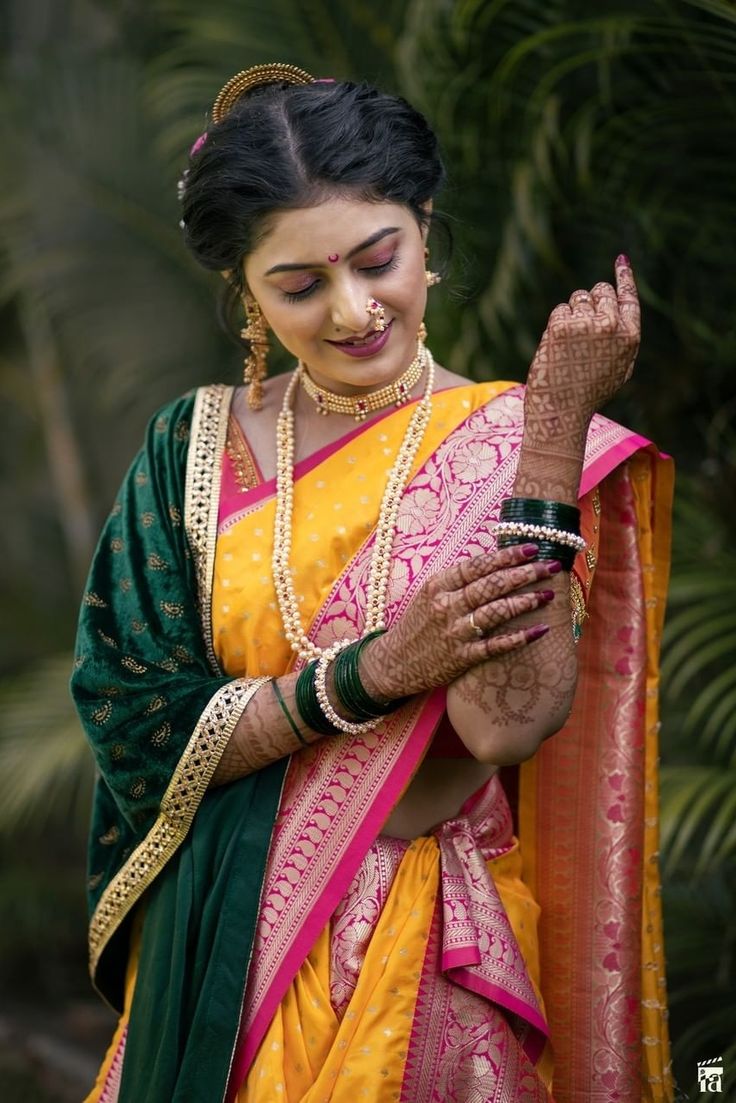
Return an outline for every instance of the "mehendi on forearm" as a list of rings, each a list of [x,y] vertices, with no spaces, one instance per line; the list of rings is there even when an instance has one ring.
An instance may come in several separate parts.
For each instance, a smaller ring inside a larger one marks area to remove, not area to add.
[[[267,683],[261,687],[251,699],[241,717],[213,775],[211,787],[219,786],[256,772],[273,762],[302,749],[303,745],[294,732],[275,695],[271,684]],[[279,678],[278,683],[285,705],[306,742],[312,742],[322,737],[303,724],[295,703],[295,685],[299,674],[288,674]]]
[[[556,732],[564,724],[573,703],[577,672],[575,645],[573,640],[568,596],[568,579],[564,574],[561,581],[555,584],[557,597],[545,610],[545,620],[551,628],[545,636],[516,653],[500,656],[470,670],[448,688],[448,713],[454,726],[472,753],[481,759],[501,765],[522,761],[534,753],[541,741]],[[519,622],[527,620],[527,614]]]

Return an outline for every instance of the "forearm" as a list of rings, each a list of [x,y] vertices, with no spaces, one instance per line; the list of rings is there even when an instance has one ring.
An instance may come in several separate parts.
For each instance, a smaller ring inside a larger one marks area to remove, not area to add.
[[[481,761],[502,765],[524,761],[535,753],[542,741],[562,728],[572,706],[577,678],[577,664],[565,581],[558,585],[556,599],[544,610],[544,619],[549,628],[548,634],[517,653],[502,656],[474,668],[448,687],[447,710],[451,723],[472,754]],[[539,619],[539,614],[517,618],[517,624]]]
[[[499,656],[470,670],[448,688],[448,715],[454,727],[474,755],[482,760],[502,765],[530,758],[543,740],[557,731],[565,722],[573,703],[577,674],[576,650],[571,625],[569,574],[564,570],[542,584],[555,592],[555,598],[541,613],[535,611],[516,618],[515,625],[529,626],[542,620],[550,627],[548,633],[520,652]],[[573,411],[562,415],[540,399],[527,401],[524,435],[513,493],[514,497],[532,497],[577,504],[587,422]]]
[[[298,737],[279,703],[272,684],[268,682],[261,687],[250,700],[235,728],[211,781],[211,787],[219,786],[256,772],[272,763],[301,749],[305,745]],[[279,677],[277,681],[285,706],[306,744],[322,737],[304,724],[296,707],[295,690],[298,672]]]

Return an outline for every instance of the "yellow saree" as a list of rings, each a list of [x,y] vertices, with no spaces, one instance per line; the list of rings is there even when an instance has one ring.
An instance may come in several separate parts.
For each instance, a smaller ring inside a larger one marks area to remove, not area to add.
[[[578,588],[591,616],[581,644],[582,690],[569,725],[521,773],[517,827],[524,864],[511,830],[508,806],[496,778],[460,810],[457,820],[410,844],[376,835],[320,911],[320,880],[305,892],[310,867],[285,862],[292,822],[315,823],[314,863],[329,845],[330,789],[337,821],[350,767],[344,760],[328,763],[319,745],[293,756],[279,813],[228,1098],[248,1103],[279,1098],[289,1103],[350,1099],[549,1100],[567,1101],[664,1100],[672,1098],[663,1010],[661,931],[656,879],[656,662],[666,570],[667,469],[641,441],[599,418],[582,488],[588,552],[576,565]],[[330,636],[352,635],[361,552],[374,526],[381,493],[411,410],[403,407],[362,428],[298,467],[295,489],[294,580],[303,620],[324,633],[328,608]],[[236,463],[229,448],[219,500],[210,602],[213,646],[221,669],[233,678],[284,673],[291,663],[270,575],[274,496],[245,455]],[[407,582],[424,568],[417,544],[428,525],[442,532],[442,486],[467,487],[466,504],[484,487],[493,502],[507,492],[518,437],[520,398],[507,384],[484,384],[439,393],[413,476],[422,475],[402,508],[392,580],[398,611]],[[328,779],[327,798],[301,810],[300,795],[320,768]],[[452,900],[460,910],[477,908],[454,945]],[[436,459],[445,441],[465,432],[470,447]],[[296,907],[287,931],[290,886],[315,904]],[[428,705],[427,740],[442,713],[441,702]],[[106,1066],[112,1069],[124,1044],[125,1020]],[[109,1100],[103,1074],[89,1100]],[[364,891],[371,867],[380,883],[372,894]],[[499,973],[490,977],[482,970],[496,953]],[[463,860],[476,861],[476,880],[470,883]],[[467,539],[455,556],[484,547]],[[346,952],[339,936],[352,927],[354,937]],[[445,1021],[432,1022],[433,1006],[446,1008]],[[355,754],[378,753],[369,740]],[[441,991],[428,977],[447,976]],[[592,824],[599,824],[592,843],[586,841]],[[352,817],[362,815],[357,793]],[[585,857],[578,877],[577,848]]]

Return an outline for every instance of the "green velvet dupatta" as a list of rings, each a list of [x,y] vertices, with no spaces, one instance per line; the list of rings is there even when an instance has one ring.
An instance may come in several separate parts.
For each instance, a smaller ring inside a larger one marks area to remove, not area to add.
[[[202,416],[202,401],[226,408],[231,391],[220,386],[173,402],[153,419],[100,538],[83,601],[71,689],[98,764],[89,856],[90,966],[97,988],[115,1008],[122,1008],[130,919],[134,906],[146,892],[146,919],[141,950],[141,976],[131,1012],[121,1101],[219,1099],[224,1096],[243,995],[265,864],[287,759],[218,791],[207,788],[231,733],[258,683],[225,677],[218,668],[212,647],[206,592],[214,542],[208,505],[217,486],[223,441],[196,434],[200,456],[188,448],[193,422]],[[225,426],[226,418],[209,418],[206,422]],[[157,1023],[156,1035],[140,1024]]]

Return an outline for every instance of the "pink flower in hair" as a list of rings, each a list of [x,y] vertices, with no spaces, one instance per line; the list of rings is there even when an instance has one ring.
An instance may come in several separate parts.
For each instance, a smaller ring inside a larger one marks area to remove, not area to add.
[[[194,156],[203,146],[208,136],[207,132],[205,131],[198,137],[192,146],[189,154],[190,158]]]

